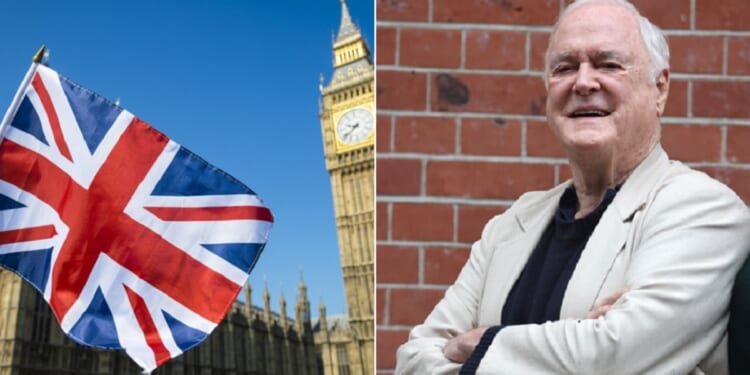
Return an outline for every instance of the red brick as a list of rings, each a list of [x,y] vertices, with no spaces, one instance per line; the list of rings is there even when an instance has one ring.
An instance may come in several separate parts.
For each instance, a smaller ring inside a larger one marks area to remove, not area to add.
[[[545,71],[545,56],[548,45],[549,37],[549,33],[543,33],[535,32],[530,34],[530,61],[529,68],[532,70],[538,70]]]
[[[460,205],[458,209],[458,242],[465,243],[472,243],[481,237],[481,233],[485,225],[491,218],[504,212],[507,207],[494,205]]]
[[[728,126],[727,133],[727,153],[726,157],[729,162],[736,163],[750,163],[750,127],[732,126]]]
[[[658,1],[648,0],[632,0],[632,2],[643,16],[647,17],[651,22],[663,29],[688,29],[690,26],[690,0],[662,0]]]
[[[522,2],[507,0],[490,1],[484,0],[466,0],[462,1],[448,0],[433,0],[433,20],[439,22],[473,23],[509,24],[532,25],[541,25],[548,26],[553,24],[559,12],[559,0],[527,0]]]
[[[391,289],[390,304],[391,308],[390,315],[390,324],[395,325],[414,325],[422,323],[437,303],[441,300],[445,293],[445,290],[417,289],[413,289]]]
[[[387,321],[386,300],[386,296],[389,290],[387,289],[379,287],[376,290],[376,324],[379,325],[384,324],[385,321]]]
[[[552,131],[546,122],[538,121],[527,121],[526,151],[528,156],[541,157],[555,157],[557,158],[566,157],[565,151]]]
[[[376,118],[376,149],[378,153],[391,152],[391,123],[392,117],[383,115],[378,115]]]
[[[688,83],[685,81],[670,80],[670,87],[667,104],[664,112],[664,116],[677,116],[682,117],[687,116],[687,111]]]
[[[388,211],[389,204],[382,202],[377,202],[376,207],[376,234],[377,240],[388,240],[389,227],[388,222],[389,222]]]
[[[520,70],[525,68],[525,56],[526,32],[479,30],[469,30],[466,35],[466,68],[481,69],[489,69]]]
[[[727,67],[727,74],[750,74],[750,37],[729,37],[728,42]]]
[[[449,285],[453,284],[461,269],[468,259],[470,252],[469,248],[429,247],[425,249],[424,262],[424,284],[440,284]]]
[[[378,159],[377,166],[376,191],[378,196],[399,195],[420,195],[421,191],[422,160],[396,159],[384,158],[386,159]]]
[[[468,198],[515,199],[521,194],[530,190],[548,189],[552,186],[554,178],[554,170],[553,165],[510,163],[475,162],[453,161],[430,161],[427,166],[427,194],[431,196],[452,196]]]
[[[486,155],[509,156],[520,156],[521,152],[521,123],[515,120],[505,120],[501,118],[465,118],[461,120],[461,153],[465,155]]]
[[[697,29],[714,29],[745,30],[750,29],[750,20],[747,16],[750,12],[750,3],[746,0],[723,0],[719,1],[713,0],[695,0],[695,24]]]
[[[428,21],[428,0],[376,0],[377,20],[411,21]]]
[[[456,146],[456,120],[451,118],[441,117],[397,117],[395,126],[394,145],[396,152],[409,152],[433,154],[437,154],[454,153]]]
[[[421,29],[413,29],[403,28],[400,30],[399,57],[399,66],[411,66],[441,68],[458,68],[461,61],[461,32],[457,30]]]
[[[702,116],[709,117],[750,118],[750,107],[747,103],[750,92],[750,82],[716,81],[695,81],[693,84],[693,91],[695,100],[693,100],[693,115],[700,117]]]
[[[378,369],[390,369],[395,367],[396,361],[396,352],[399,346],[407,341],[409,332],[406,330],[386,330],[378,329],[376,333],[377,337],[377,355],[376,364]]]
[[[543,115],[545,110],[546,100],[546,92],[541,77],[469,74],[435,74],[432,79],[431,109],[439,111],[474,112],[480,112],[502,114]]]
[[[750,170],[732,168],[714,167],[704,167],[699,169],[704,171],[710,175],[726,184],[736,192],[739,197],[743,200],[746,205],[750,205]]]
[[[395,28],[383,27],[377,27],[376,36],[377,43],[376,52],[376,63],[378,66],[385,65],[391,65],[395,64],[396,36],[397,32]]]
[[[392,239],[397,240],[420,241],[453,241],[453,209],[452,205],[447,205],[427,203],[393,203],[392,214]]]
[[[390,71],[379,69],[376,74],[377,86],[377,109],[412,110],[422,110],[426,109],[426,75],[414,72]]]
[[[720,161],[721,155],[721,131],[720,127],[711,125],[684,125],[666,124],[662,126],[662,137],[661,142],[664,148],[672,159],[688,162],[716,162]]]
[[[377,283],[418,283],[419,259],[419,250],[415,247],[392,246],[380,245],[377,249],[376,259],[377,265]]]
[[[671,71],[679,73],[721,73],[723,61],[723,37],[719,36],[669,36],[670,52],[670,59]]]

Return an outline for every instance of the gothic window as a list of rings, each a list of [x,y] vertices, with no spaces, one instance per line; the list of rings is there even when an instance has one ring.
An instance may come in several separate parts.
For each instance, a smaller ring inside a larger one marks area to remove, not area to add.
[[[336,347],[339,375],[350,375],[349,360],[347,349],[345,344],[337,344]]]
[[[255,363],[257,367],[258,373],[266,373],[266,365],[267,361],[266,354],[266,345],[268,345],[266,333],[263,331],[256,331],[255,336],[256,340],[255,344],[257,351],[257,356],[258,360]]]
[[[235,356],[237,370],[241,372],[247,371],[251,370],[247,364],[253,358],[248,358],[248,354],[250,354],[247,349],[247,340],[249,337],[247,328],[236,325],[232,328],[234,328],[234,337],[236,351]]]
[[[323,356],[321,348],[324,345],[318,346],[316,344],[316,365],[318,370],[317,373],[320,374],[324,374],[324,369]]]
[[[276,366],[276,374],[282,374],[284,369],[282,368],[286,361],[283,350],[281,341],[284,338],[280,336],[275,339],[275,357],[274,361]]]
[[[287,348],[291,351],[288,353],[289,361],[289,366],[291,369],[292,373],[298,374],[301,373],[301,369],[299,367],[298,356],[297,354],[298,350],[297,344],[296,346],[294,342],[289,342],[289,348]]]
[[[50,308],[40,294],[35,293],[35,303],[33,315],[32,330],[32,341],[40,343],[49,343],[50,333],[50,323],[51,319]]]
[[[226,322],[222,322],[214,331],[211,336],[213,340],[210,340],[211,359],[211,363],[214,367],[223,368],[225,367],[226,357],[225,353],[226,345],[225,339],[227,327]]]

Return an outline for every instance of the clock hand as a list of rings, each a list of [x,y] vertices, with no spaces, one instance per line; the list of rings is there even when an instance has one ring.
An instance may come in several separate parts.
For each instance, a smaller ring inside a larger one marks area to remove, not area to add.
[[[351,126],[349,131],[343,135],[345,136],[343,137],[348,137],[359,125],[359,123],[356,123]]]

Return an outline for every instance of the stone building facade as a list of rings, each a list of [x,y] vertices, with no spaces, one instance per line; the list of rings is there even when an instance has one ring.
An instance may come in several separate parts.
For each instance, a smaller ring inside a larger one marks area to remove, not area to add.
[[[294,310],[295,319],[287,318],[287,305],[283,294],[279,299],[279,314],[272,311],[270,294],[267,288],[263,292],[264,307],[251,306],[251,289],[248,284],[245,289],[245,303],[236,302],[222,322],[202,344],[169,361],[152,373],[156,375],[321,375],[323,367],[315,347],[306,284],[300,280]],[[64,335],[47,304],[36,290],[11,271],[0,270],[0,375],[115,375],[138,374],[142,370],[121,351],[98,350],[78,345]],[[326,317],[322,315],[315,324],[326,324]]]

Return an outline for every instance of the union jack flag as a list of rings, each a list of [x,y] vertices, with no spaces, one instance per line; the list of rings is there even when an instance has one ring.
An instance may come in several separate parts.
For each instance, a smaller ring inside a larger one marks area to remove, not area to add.
[[[273,220],[272,214],[253,191],[176,143],[131,114],[46,67],[34,63],[0,127],[0,263],[20,275],[40,291],[68,336],[82,344],[125,351],[147,372],[203,341],[224,317],[242,287],[266,243]]]

